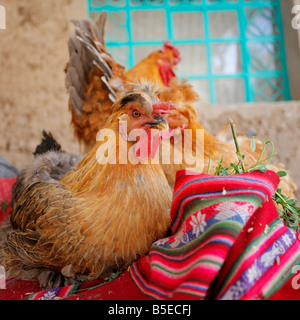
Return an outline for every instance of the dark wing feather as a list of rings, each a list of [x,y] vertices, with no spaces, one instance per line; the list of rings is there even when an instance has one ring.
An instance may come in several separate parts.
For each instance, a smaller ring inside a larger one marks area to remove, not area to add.
[[[68,45],[70,58],[66,68],[66,86],[69,93],[69,104],[72,115],[72,121],[77,138],[89,148],[91,141],[95,141],[96,134],[103,126],[107,120],[111,112],[111,107],[116,98],[117,92],[124,89],[123,82],[125,78],[125,71],[124,67],[118,64],[114,59],[106,50],[104,40],[104,30],[107,17],[106,12],[102,12],[95,23],[85,20],[71,20],[75,27],[75,34],[70,36]],[[117,87],[112,86],[113,83],[118,83]]]

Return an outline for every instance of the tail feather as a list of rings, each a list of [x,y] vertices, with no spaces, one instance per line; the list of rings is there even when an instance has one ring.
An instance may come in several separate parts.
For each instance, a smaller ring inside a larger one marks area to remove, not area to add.
[[[61,146],[53,137],[51,133],[47,133],[44,129],[42,133],[43,137],[41,143],[37,146],[35,152],[32,154],[35,156],[46,153],[46,152],[51,151],[61,151]]]
[[[72,90],[72,98],[69,102],[72,109],[76,114],[78,116],[82,116],[83,108],[85,103],[88,103],[85,93],[86,88],[90,81],[90,73],[92,73],[99,76],[100,80],[110,95],[113,103],[116,93],[112,87],[108,85],[109,81],[113,76],[112,67],[109,63],[116,63],[111,55],[105,50],[104,37],[104,30],[107,17],[106,12],[102,12],[98,18],[96,24],[94,24],[87,20],[71,20],[76,27],[75,34],[70,36],[68,45],[70,58],[66,71],[66,86],[71,95]],[[81,99],[74,99],[74,89],[77,93],[77,96]]]
[[[82,99],[76,90],[73,86],[69,88],[69,95],[70,93],[69,101],[72,111],[79,117],[81,118],[83,114],[84,101]],[[76,123],[79,125],[80,127],[80,123]]]
[[[107,17],[107,13],[105,12],[102,14],[100,14],[96,21],[96,24],[97,28],[94,28],[94,33],[95,31],[96,35],[100,42],[104,44],[104,31]]]
[[[110,79],[113,75],[113,74],[110,67],[106,61],[102,58],[103,49],[101,49],[101,44],[98,39],[93,38],[92,31],[89,32],[91,33],[85,33],[82,29],[83,24],[81,22],[76,26],[76,31],[77,39],[82,42],[83,47],[87,54],[89,60],[88,63],[92,62],[92,64],[96,65],[95,63],[100,64],[96,66],[103,72],[103,73],[106,77]],[[106,52],[105,57],[107,57],[108,53],[107,54]]]
[[[80,142],[84,142],[86,150],[93,146],[96,141],[96,134],[105,124],[111,112],[111,108],[116,99],[116,96],[119,91],[124,89],[125,68],[117,63],[111,55],[106,50],[104,40],[104,33],[107,14],[104,10],[99,16],[95,24],[85,19],[77,20],[71,20],[75,27],[75,34],[70,36],[68,45],[69,51],[69,61],[65,70],[66,74],[65,83],[67,89],[69,93],[69,106],[72,116],[72,123],[75,135]],[[97,118],[97,125],[94,123]]]

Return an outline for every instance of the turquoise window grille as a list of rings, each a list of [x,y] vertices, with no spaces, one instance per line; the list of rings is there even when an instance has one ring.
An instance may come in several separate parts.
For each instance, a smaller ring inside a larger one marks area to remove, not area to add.
[[[215,104],[264,101],[273,101],[290,100],[290,94],[285,52],[280,0],[87,0],[88,12],[91,18],[96,19],[100,11],[106,10],[108,14],[108,20],[106,30],[106,42],[108,49],[120,63],[129,68],[138,62],[154,49],[161,48],[163,41],[170,40],[180,50],[183,59],[179,66],[177,74],[181,78],[188,78],[198,91],[203,100]]]

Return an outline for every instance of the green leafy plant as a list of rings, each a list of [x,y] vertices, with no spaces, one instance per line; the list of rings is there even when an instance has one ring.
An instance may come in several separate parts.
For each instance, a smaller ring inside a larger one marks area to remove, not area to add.
[[[263,172],[267,172],[267,166],[275,155],[276,155],[274,145],[272,141],[266,140],[264,141],[261,153],[256,163],[252,167],[247,166],[244,162],[245,157],[240,150],[236,133],[235,126],[234,122],[230,118],[230,124],[233,137],[236,149],[237,159],[238,157],[238,163],[231,163],[229,167],[222,164],[223,160],[223,156],[219,161],[216,167],[215,171],[215,175],[227,175],[238,174],[246,172],[252,172],[258,170]],[[296,199],[291,199],[283,194],[281,188],[277,188],[272,198],[275,202],[281,206],[281,209],[277,208],[278,213],[280,217],[284,220],[287,227],[294,229],[300,229],[299,225],[300,217],[300,208]],[[272,149],[270,156],[263,159],[265,152],[266,148],[269,143]],[[251,140],[251,150],[254,152],[256,149],[256,145],[255,136]],[[288,174],[284,171],[280,171],[276,173],[281,178]],[[210,169],[211,163],[211,158],[209,162],[208,174]]]

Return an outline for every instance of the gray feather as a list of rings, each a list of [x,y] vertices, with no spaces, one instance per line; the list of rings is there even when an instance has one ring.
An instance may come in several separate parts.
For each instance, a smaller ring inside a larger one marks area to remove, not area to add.
[[[14,202],[14,198],[19,196],[22,191],[23,190],[33,183],[37,181],[57,181],[64,177],[68,172],[74,168],[83,157],[82,155],[69,154],[65,152],[61,151],[49,151],[47,152],[36,156],[31,164],[21,171],[19,175],[16,183],[13,188],[12,196],[12,202]]]
[[[80,98],[84,99],[85,93],[85,81],[81,80],[76,69],[73,67],[69,67],[67,71],[66,82],[66,86],[69,90],[70,87],[74,87],[80,97]]]
[[[69,87],[70,99],[70,105],[75,114],[79,117],[82,117],[83,113],[83,109],[84,103],[82,99],[79,96],[75,88],[76,87],[71,86]]]
[[[105,26],[107,18],[107,14],[104,10],[99,16],[96,21],[95,32],[98,39],[103,45],[104,43],[104,34]]]
[[[108,89],[109,89],[111,95],[112,94],[114,97],[115,98],[116,98],[116,94],[115,92],[108,82],[105,76],[102,76],[101,79],[105,84]]]
[[[70,67],[75,69],[78,75],[80,82],[81,82],[85,85],[86,84],[82,82],[85,82],[86,80],[86,76],[83,69],[81,61],[80,56],[74,52],[73,52],[70,58],[70,62],[69,63]]]
[[[76,52],[80,57],[81,49],[81,45],[80,41],[76,38],[76,36],[72,34],[73,35],[70,35],[68,43],[69,55],[71,56],[73,52]]]
[[[69,91],[69,103],[72,110],[77,116],[81,118],[84,112],[83,107],[86,102],[85,92],[89,79],[90,71],[97,73],[101,78],[107,89],[107,92],[111,101],[115,102],[116,90],[109,84],[109,80],[114,77],[111,66],[111,64],[115,62],[112,56],[105,51],[104,36],[104,30],[107,18],[107,13],[103,11],[99,16],[95,24],[83,19],[79,20],[71,19],[71,21],[75,26],[75,35],[70,36],[68,44],[70,58],[66,73],[65,83],[68,91]]]

